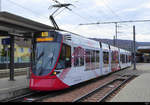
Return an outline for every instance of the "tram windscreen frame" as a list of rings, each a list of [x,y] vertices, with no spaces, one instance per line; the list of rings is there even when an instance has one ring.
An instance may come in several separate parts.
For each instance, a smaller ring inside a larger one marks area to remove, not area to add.
[[[50,41],[45,40],[44,42],[44,40],[39,42],[37,41],[36,40],[35,49],[35,56],[34,60],[35,64],[34,62],[32,69],[32,73],[36,76],[45,76],[49,74],[54,68],[56,63],[59,56],[60,49],[62,40],[62,35],[56,32],[48,32],[48,36],[44,36],[45,39],[46,38],[50,38],[48,37],[55,39]],[[35,39],[39,38],[43,38],[43,37],[39,37],[39,36]]]

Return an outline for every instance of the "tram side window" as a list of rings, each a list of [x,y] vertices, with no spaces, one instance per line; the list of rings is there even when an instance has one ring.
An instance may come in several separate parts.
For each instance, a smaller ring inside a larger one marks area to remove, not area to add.
[[[88,50],[85,50],[86,54],[86,70],[90,70],[91,66],[90,68],[91,62],[91,61],[90,57],[91,59],[90,54],[90,50],[86,49]]]
[[[64,69],[70,67],[71,67],[71,47],[67,45],[63,44],[60,55],[57,65],[56,70]]]
[[[84,66],[84,54],[85,56],[84,52],[85,53],[84,49],[79,47],[77,49],[75,46],[74,51],[74,66],[76,67],[80,66]]]
[[[99,62],[100,56],[99,54],[101,53],[98,51],[96,51],[96,68],[97,70],[100,66]]]
[[[116,52],[112,51],[111,58],[111,64],[114,64],[115,62],[115,53]]]
[[[121,54],[121,62],[124,63],[125,63],[125,55],[123,54]]]
[[[119,52],[117,50],[116,53],[115,63],[119,63]]]
[[[109,52],[103,52],[103,57],[104,67],[108,67],[109,61]]]
[[[126,63],[128,63],[128,55],[126,55]]]
[[[66,68],[71,67],[71,47],[66,45],[66,50],[65,63]]]
[[[127,63],[129,63],[129,56],[127,54]]]
[[[84,66],[84,51],[82,49],[80,52],[80,66]]]
[[[79,60],[79,52],[77,48],[75,46],[74,51],[74,66],[77,67],[81,64],[78,63],[80,63]]]
[[[128,63],[132,62],[131,61],[131,57],[132,56],[128,55]]]
[[[131,56],[129,54],[128,58],[129,60],[129,64],[131,61]]]
[[[95,64],[95,53],[97,53],[93,50],[91,50],[91,70],[95,70],[96,69]]]

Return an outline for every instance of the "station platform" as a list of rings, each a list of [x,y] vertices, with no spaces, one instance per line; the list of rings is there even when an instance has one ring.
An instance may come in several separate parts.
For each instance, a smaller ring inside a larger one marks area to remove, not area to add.
[[[129,74],[133,73],[140,76],[138,76],[138,77],[133,80],[122,89],[115,97],[110,100],[110,102],[150,102],[150,82],[149,84],[150,78],[150,63],[146,63],[142,64],[138,64],[137,66],[137,70],[128,70],[131,72],[122,71],[125,73],[131,73]]]
[[[17,76],[13,79],[15,79],[15,81],[9,81],[9,78],[1,78],[0,81],[0,101],[5,100],[3,99],[8,99],[22,94],[26,93],[30,91],[28,87],[29,87],[29,80],[27,76],[25,75],[23,76]]]
[[[15,76],[26,75],[28,74],[26,73],[28,73],[30,68],[28,67],[24,68],[22,68],[14,69],[14,72]],[[0,69],[0,79],[3,78],[9,77],[9,74],[10,70],[8,69]]]

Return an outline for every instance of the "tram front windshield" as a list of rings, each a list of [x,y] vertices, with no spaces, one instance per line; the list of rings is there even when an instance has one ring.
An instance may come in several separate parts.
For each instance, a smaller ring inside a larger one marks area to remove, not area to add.
[[[49,74],[51,72],[55,65],[58,58],[60,49],[61,43],[56,41],[57,42],[41,42],[36,44],[35,59],[32,71],[35,74],[33,75],[40,76],[45,76]]]

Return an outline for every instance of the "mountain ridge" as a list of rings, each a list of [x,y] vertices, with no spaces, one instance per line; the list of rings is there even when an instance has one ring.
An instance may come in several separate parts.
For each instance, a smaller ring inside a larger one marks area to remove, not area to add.
[[[116,42],[118,43],[118,47],[124,49],[128,50],[129,51],[133,51],[133,41],[131,40],[126,40],[118,39]],[[102,39],[94,38],[90,38],[90,39],[102,42],[110,45],[114,46],[114,40],[110,39]],[[136,48],[140,46],[150,46],[150,42],[136,42]]]

